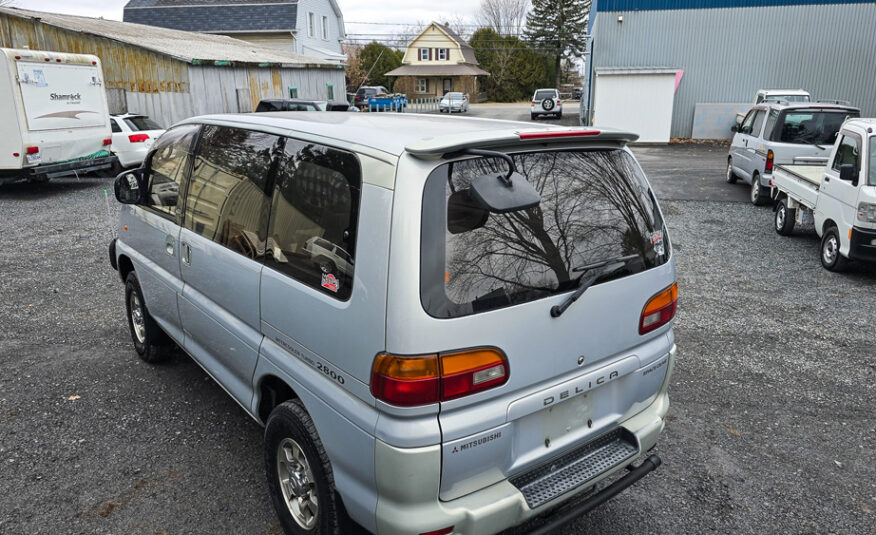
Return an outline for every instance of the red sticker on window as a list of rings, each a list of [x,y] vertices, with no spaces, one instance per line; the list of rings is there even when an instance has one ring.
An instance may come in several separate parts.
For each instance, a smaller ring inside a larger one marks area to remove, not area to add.
[[[339,288],[339,282],[337,278],[333,274],[329,273],[323,273],[322,276],[321,286],[333,292],[337,293]]]

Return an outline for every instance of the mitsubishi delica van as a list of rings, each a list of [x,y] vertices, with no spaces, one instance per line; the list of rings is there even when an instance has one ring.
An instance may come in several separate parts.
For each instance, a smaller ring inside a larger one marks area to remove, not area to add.
[[[287,534],[344,533],[363,528],[377,534],[492,534],[575,500],[561,514],[548,515],[544,529],[552,529],[610,499],[661,464],[653,452],[668,409],[667,391],[675,353],[673,326],[678,294],[670,240],[654,193],[626,144],[637,137],[629,133],[488,120],[413,115],[266,113],[196,117],[175,125],[156,141],[142,168],[118,176],[114,193],[124,205],[109,257],[124,283],[127,318],[136,352],[147,362],[160,362],[176,344],[185,351],[265,429],[264,454],[270,497]]]

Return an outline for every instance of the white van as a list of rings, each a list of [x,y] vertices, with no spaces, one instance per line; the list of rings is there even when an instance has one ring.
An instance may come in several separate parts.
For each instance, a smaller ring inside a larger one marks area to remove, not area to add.
[[[54,177],[110,168],[114,160],[110,153],[111,137],[108,109],[100,60],[92,55],[0,48],[0,123],[5,128],[0,140],[0,183],[22,179],[44,181]]]

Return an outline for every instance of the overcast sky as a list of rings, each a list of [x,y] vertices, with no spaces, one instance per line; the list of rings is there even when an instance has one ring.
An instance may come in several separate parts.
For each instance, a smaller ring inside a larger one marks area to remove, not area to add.
[[[398,23],[407,25],[434,20],[442,21],[451,19],[457,16],[464,18],[468,23],[472,23],[480,0],[443,0],[439,2],[422,0],[412,2],[408,0],[382,0],[376,3],[359,0],[338,0],[346,22],[346,31],[350,34],[370,34],[366,37],[380,37],[372,34],[386,34],[396,30],[398,26],[387,26],[382,23]],[[13,7],[35,10],[121,20],[123,7],[128,0],[12,0]],[[378,22],[382,24],[355,24],[355,22]]]

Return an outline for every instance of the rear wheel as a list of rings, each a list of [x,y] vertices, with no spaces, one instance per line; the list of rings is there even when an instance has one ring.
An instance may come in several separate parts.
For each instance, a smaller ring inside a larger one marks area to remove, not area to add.
[[[761,187],[759,174],[755,173],[752,178],[750,198],[751,203],[757,206],[763,205],[766,201],[767,197],[764,193],[765,188]]]
[[[821,262],[823,267],[830,271],[838,272],[843,270],[848,264],[848,260],[840,254],[840,239],[838,229],[834,226],[827,229],[822,236],[821,247]]]
[[[730,184],[735,184],[738,178],[733,170],[732,165],[732,159],[728,158],[727,168],[726,175],[726,182]]]
[[[157,324],[151,316],[146,306],[137,276],[133,270],[126,277],[125,291],[127,318],[135,350],[141,359],[149,363],[157,363],[167,359],[173,348],[173,342]]]
[[[317,535],[338,533],[344,518],[343,507],[334,489],[333,473],[326,453],[310,416],[298,399],[278,405],[268,418],[265,433],[265,459],[269,491],[273,505],[286,533],[300,535]]]
[[[531,113],[531,120],[536,120],[537,118],[537,114],[533,113]]]
[[[788,208],[788,202],[786,198],[781,200],[776,209],[775,214],[775,229],[778,234],[785,236],[792,234],[794,228],[796,215],[796,209]]]

